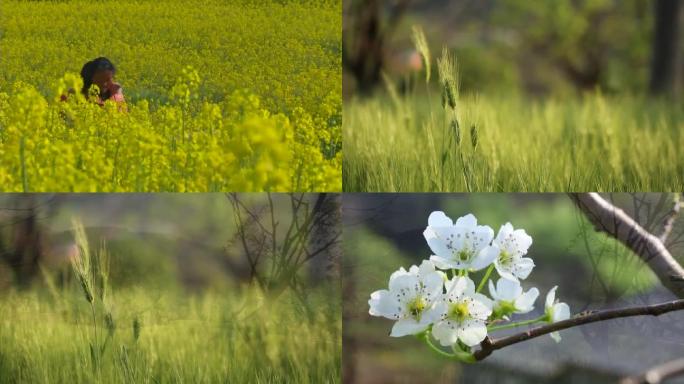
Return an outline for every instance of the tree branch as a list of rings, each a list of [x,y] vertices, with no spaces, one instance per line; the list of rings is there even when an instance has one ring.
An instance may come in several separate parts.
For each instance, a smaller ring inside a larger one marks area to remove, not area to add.
[[[647,231],[622,210],[614,206],[603,198],[597,193],[584,193],[580,194],[570,194],[571,198],[578,207],[593,224],[597,231],[604,232],[615,238],[630,249],[641,258],[660,280],[663,285],[679,298],[684,298],[684,269],[674,258],[659,238]]]
[[[679,214],[681,207],[681,194],[676,193],[674,197],[674,203],[672,208],[667,214],[664,219],[661,233],[659,236],[660,241],[665,244],[674,226],[674,224]]]
[[[651,368],[642,374],[625,378],[619,382],[621,384],[657,384],[669,378],[675,377],[684,374],[684,358],[680,358]]]
[[[492,352],[505,347],[554,332],[590,323],[603,321],[618,318],[647,315],[656,316],[673,311],[684,310],[684,300],[676,300],[668,302],[647,306],[632,307],[608,310],[592,311],[587,312],[566,320],[534,328],[527,331],[493,340],[488,337],[480,344],[481,348],[473,354],[476,360],[482,360],[489,356]]]

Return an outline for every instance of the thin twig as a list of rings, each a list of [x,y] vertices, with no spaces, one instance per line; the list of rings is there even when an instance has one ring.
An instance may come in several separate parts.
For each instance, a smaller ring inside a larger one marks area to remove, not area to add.
[[[242,217],[240,213],[240,203],[238,195],[235,193],[229,193],[227,196],[233,208],[235,223],[238,233],[238,235],[250,268],[250,279],[255,279],[261,283],[260,277],[258,276],[257,265],[258,262],[252,254],[250,248],[247,243],[247,239]]]
[[[684,310],[684,300],[676,300],[668,302],[646,306],[631,307],[607,310],[593,311],[562,321],[534,328],[527,331],[493,340],[488,337],[480,344],[481,348],[473,354],[476,360],[483,360],[496,350],[554,332],[586,324],[618,318],[649,315],[656,316],[673,311]]]
[[[660,241],[664,243],[666,242],[674,226],[674,224],[679,214],[681,207],[682,200],[681,199],[681,194],[676,193],[674,197],[674,202],[673,206],[669,212],[668,212],[663,221],[662,230],[659,236]]]
[[[625,378],[619,382],[621,384],[658,384],[669,378],[672,378],[677,376],[684,375],[684,358],[679,358],[651,368],[642,374]]]

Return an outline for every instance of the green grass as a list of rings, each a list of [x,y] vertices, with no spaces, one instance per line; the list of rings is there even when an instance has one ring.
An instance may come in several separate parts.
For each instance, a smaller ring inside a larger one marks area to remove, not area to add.
[[[684,108],[669,102],[622,96],[604,96],[597,93],[571,99],[557,99],[531,100],[522,96],[469,96],[458,99],[456,107],[460,129],[460,146],[449,119],[451,111],[445,111],[440,104],[440,93],[436,89],[426,92],[416,92],[401,96],[389,91],[391,97],[355,98],[345,104],[343,125],[346,152],[343,171],[344,191],[401,192],[434,191],[609,191],[613,192],[653,190],[671,191],[684,189],[684,157],[680,153],[684,146]],[[471,126],[476,126],[477,147],[472,146]]]
[[[62,291],[9,292],[0,297],[0,383],[236,383],[240,382],[261,383],[282,382],[315,383],[339,382],[341,346],[341,321],[339,295],[314,290],[304,302],[287,292],[275,298],[250,289],[208,293],[195,296],[169,291],[153,293],[140,288],[111,292],[109,302],[116,327],[99,359],[100,364],[94,364],[89,347],[97,331],[98,343],[103,344],[107,334],[106,327],[98,326],[94,329],[89,305],[76,287]],[[133,323],[137,319],[140,325],[139,335],[136,341]],[[102,324],[103,319],[98,317],[95,324]]]

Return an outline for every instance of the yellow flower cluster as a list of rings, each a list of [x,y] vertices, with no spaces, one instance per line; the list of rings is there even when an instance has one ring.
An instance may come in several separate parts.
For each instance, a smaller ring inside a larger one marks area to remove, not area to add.
[[[341,191],[341,4],[339,0],[284,3],[266,0],[243,2],[169,0],[162,3],[130,0],[94,2],[79,0],[60,2],[25,2],[9,0],[3,3],[0,66],[0,191]],[[104,54],[117,65],[116,80],[122,84],[128,104],[124,113],[111,101],[102,107],[80,96],[81,78],[74,74],[88,60]],[[111,29],[103,30],[101,15],[109,15]]]
[[[317,130],[317,120],[300,108],[295,111],[292,120],[283,114],[272,114],[261,106],[259,98],[247,91],[235,91],[220,102],[212,102],[195,97],[200,78],[197,72],[189,67],[171,91],[173,102],[154,108],[144,99],[127,105],[127,112],[121,112],[114,102],[108,101],[103,107],[88,101],[78,93],[70,94],[66,102],[58,101],[70,89],[81,89],[81,78],[70,73],[59,80],[54,102],[49,103],[33,86],[17,83],[9,94],[0,92],[0,187],[6,191],[242,191],[340,190],[340,153],[327,157],[320,143],[328,141],[329,130]]]

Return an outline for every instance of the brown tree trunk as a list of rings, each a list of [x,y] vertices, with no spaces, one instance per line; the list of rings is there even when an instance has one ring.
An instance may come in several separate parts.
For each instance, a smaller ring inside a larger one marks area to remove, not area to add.
[[[350,13],[345,15],[345,20],[349,20],[343,29],[343,67],[354,77],[356,90],[362,93],[369,93],[381,82],[381,74],[385,64],[385,44],[408,8],[412,0],[399,0],[391,2],[376,0],[350,0]]]
[[[316,252],[321,249],[323,250],[309,261],[309,277],[311,282],[315,285],[327,280],[332,281],[339,280],[340,275],[341,245],[340,235],[341,231],[341,194],[324,194],[317,197],[320,199],[320,204],[316,204],[314,215],[319,215],[321,218],[317,225],[313,228],[309,241],[309,252]]]
[[[656,0],[654,4],[655,20],[651,69],[650,90],[653,95],[673,94],[677,92],[677,87],[676,83],[678,79],[677,73],[679,69],[679,54],[678,50],[679,40],[680,6],[680,0]]]
[[[380,81],[380,74],[383,64],[383,38],[380,30],[381,18],[380,2],[376,0],[369,0],[355,4],[352,17],[355,21],[352,26],[353,31],[347,31],[351,41],[347,41],[348,45],[343,54],[343,64],[355,79],[357,89],[364,94],[369,91]]]
[[[36,197],[33,195],[23,195],[18,197],[16,206],[23,212],[14,219],[16,221],[13,227],[11,245],[5,251],[5,257],[14,273],[17,285],[21,288],[27,288],[31,283],[38,272],[39,262],[42,253],[41,246],[41,238],[37,218]]]

